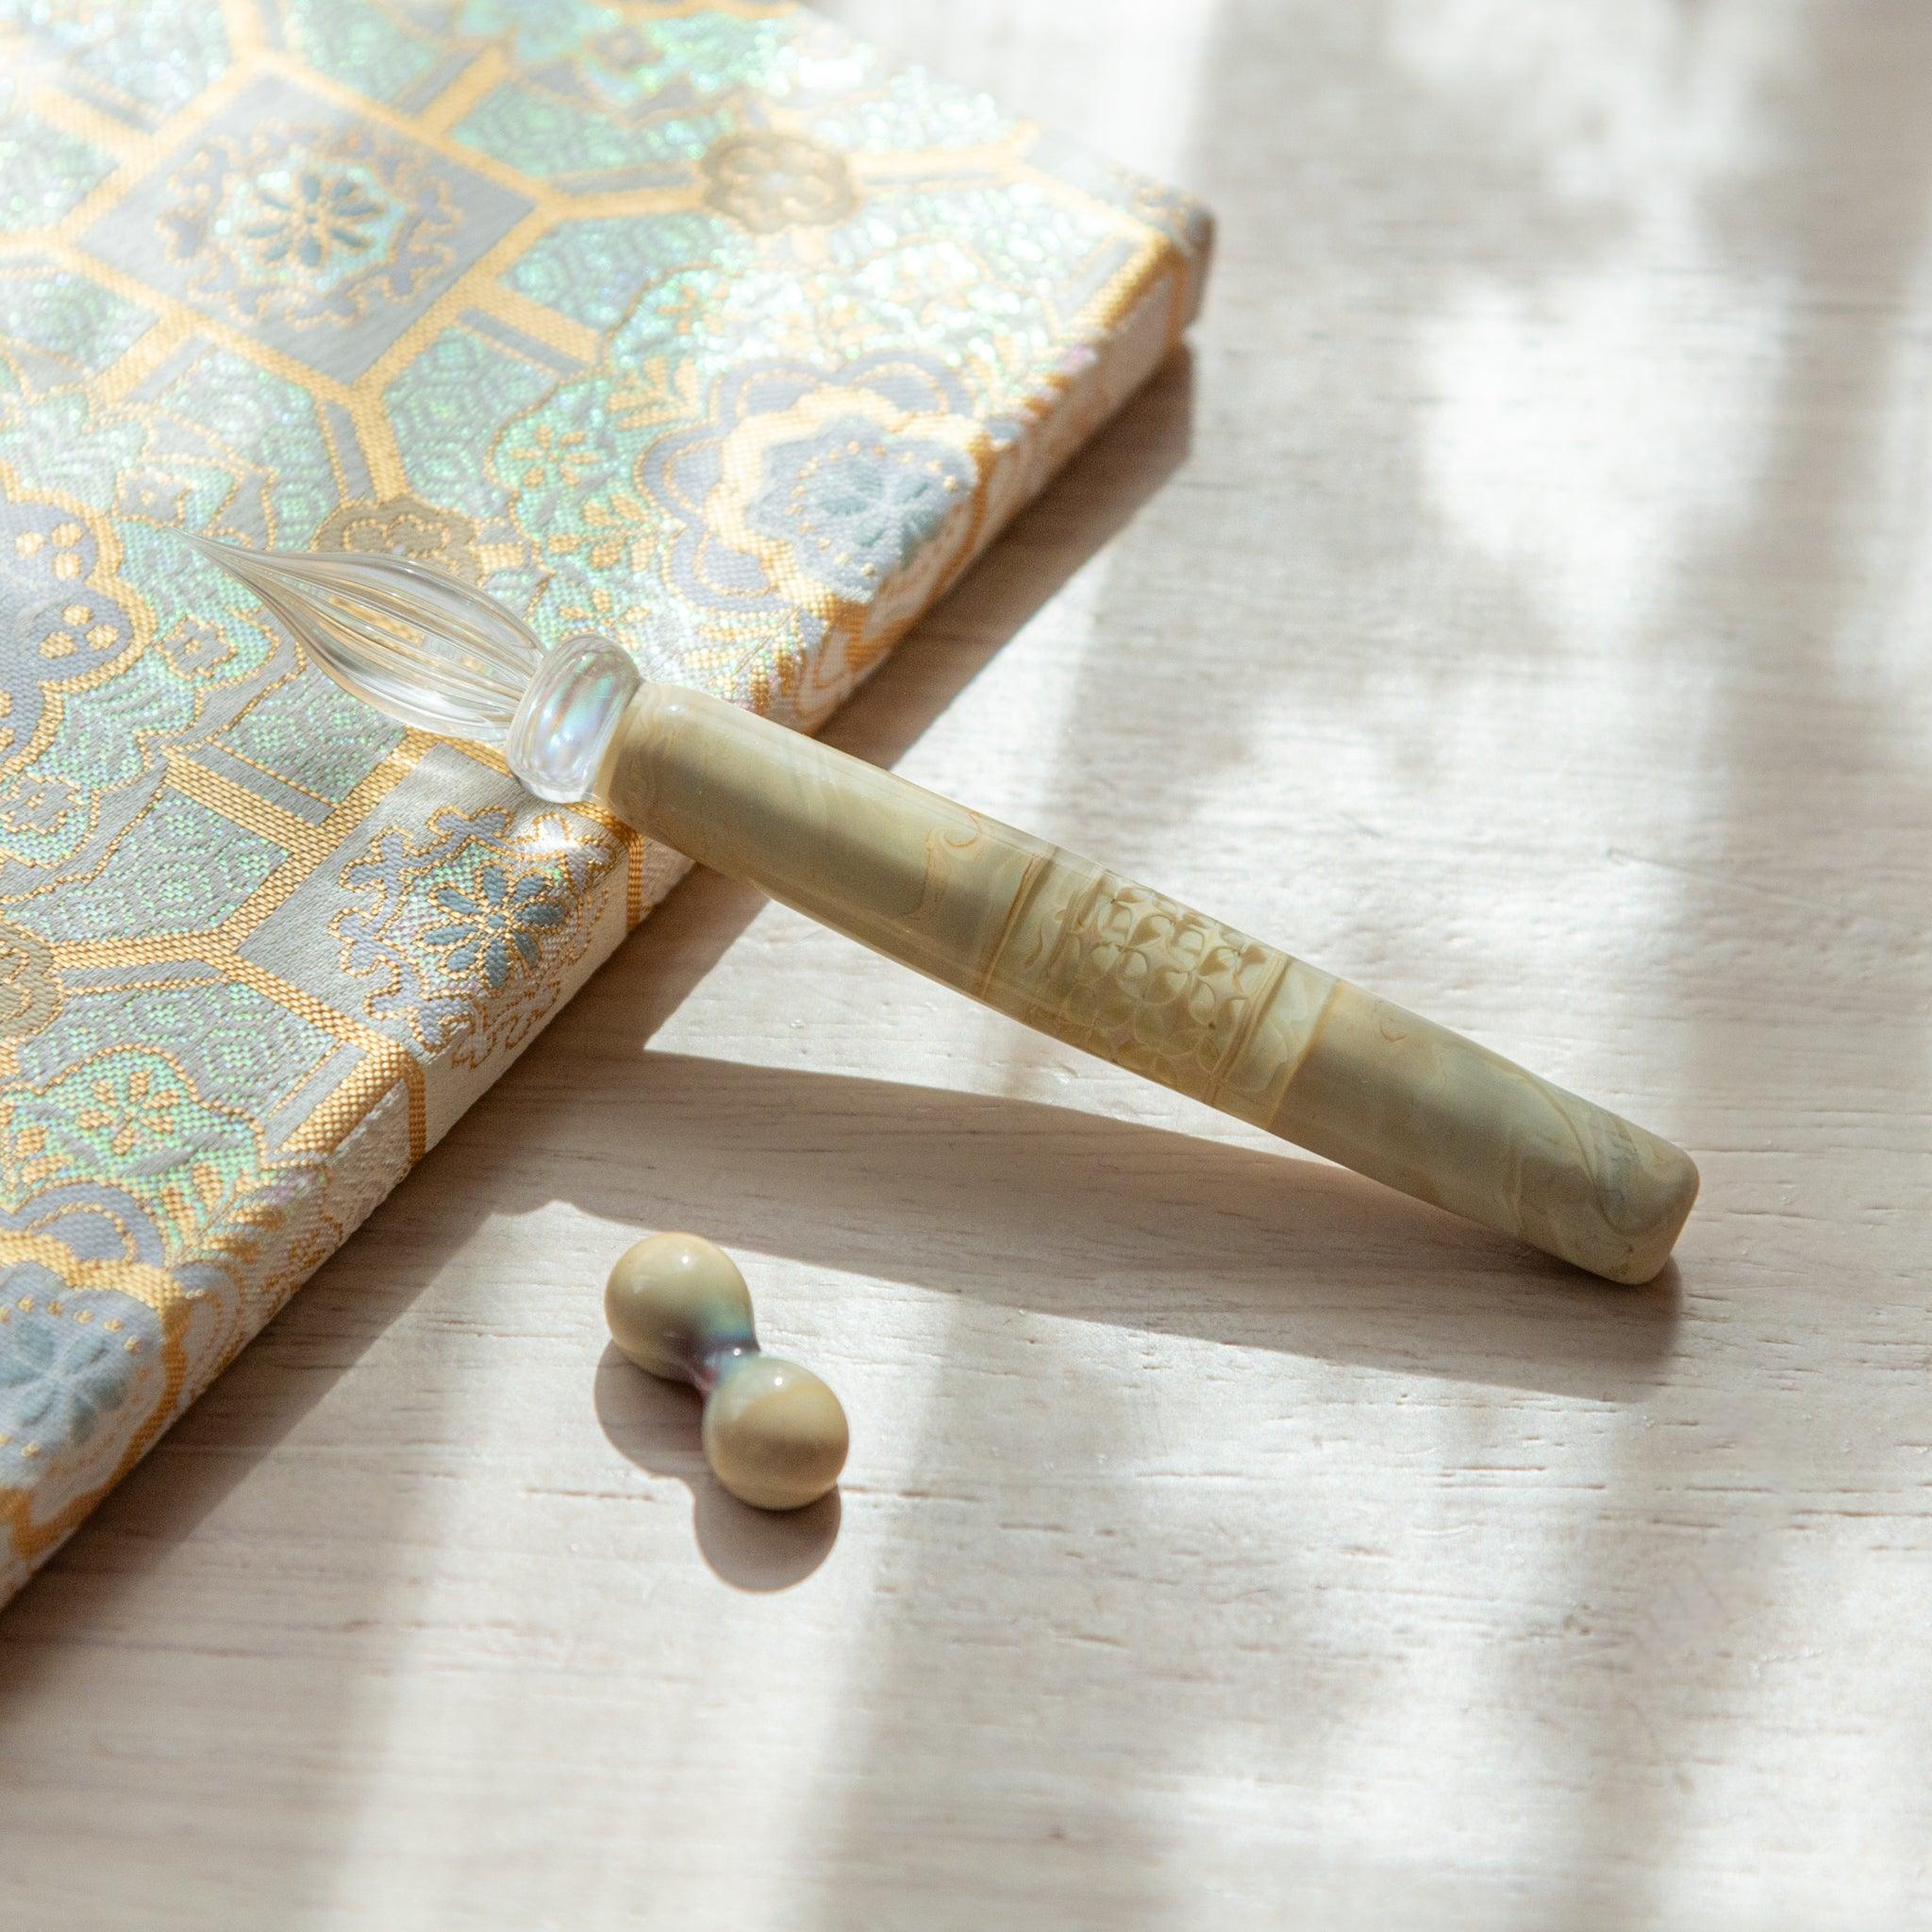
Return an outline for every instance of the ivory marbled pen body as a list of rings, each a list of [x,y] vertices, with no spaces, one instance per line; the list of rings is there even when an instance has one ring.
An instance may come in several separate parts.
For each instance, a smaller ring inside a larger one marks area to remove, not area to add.
[[[1697,1171],[1683,1151],[1461,1037],[1084,859],[700,692],[645,684],[630,701],[616,729],[595,789],[617,814],[689,855],[1055,1038],[1115,1062],[1416,1196],[1488,1224],[1617,1282],[1644,1282],[1661,1268],[1696,1194]]]
[[[1697,1192],[1697,1171],[1682,1151],[1472,1042],[1107,870],[704,693],[641,681],[636,660],[612,641],[585,634],[546,653],[525,625],[485,593],[410,559],[336,554],[273,558],[194,540],[257,589],[341,681],[407,724],[503,744],[512,771],[541,797],[602,800],[637,828],[1019,1020],[1417,1196],[1503,1230],[1617,1282],[1643,1282],[1660,1270]]]

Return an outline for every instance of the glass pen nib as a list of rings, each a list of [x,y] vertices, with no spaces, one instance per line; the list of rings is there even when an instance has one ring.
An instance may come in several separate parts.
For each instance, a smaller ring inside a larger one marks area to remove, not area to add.
[[[254,591],[307,649],[317,664],[350,692],[407,725],[501,749],[518,778],[539,797],[562,802],[591,797],[618,717],[641,681],[638,663],[620,644],[585,632],[549,651],[502,602],[428,565],[387,554],[256,552],[197,535],[188,541]]]
[[[407,558],[379,553],[257,552],[199,535],[188,538],[194,547],[253,591],[327,673],[352,693],[408,725],[494,746],[503,743],[524,692],[546,655],[532,631],[501,602],[435,568]]]

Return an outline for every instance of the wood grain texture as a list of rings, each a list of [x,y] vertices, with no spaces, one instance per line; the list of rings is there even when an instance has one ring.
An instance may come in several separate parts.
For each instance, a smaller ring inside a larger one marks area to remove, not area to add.
[[[712,877],[691,880],[0,1619],[0,1922],[10,1927],[752,1928],[1896,1927],[1927,1923],[1932,1143],[1932,14],[1915,1],[1645,4],[851,0],[840,16],[1204,192],[1222,216],[1221,261],[1194,341],[835,722],[834,741],[1224,913],[1660,1129],[1699,1158],[1706,1193],[1657,1285],[1607,1291],[1026,1032]],[[707,1231],[744,1262],[767,1344],[824,1373],[854,1424],[842,1497],[774,1525],[722,1497],[701,1464],[694,1401],[606,1353],[598,1294],[614,1256],[655,1225]]]

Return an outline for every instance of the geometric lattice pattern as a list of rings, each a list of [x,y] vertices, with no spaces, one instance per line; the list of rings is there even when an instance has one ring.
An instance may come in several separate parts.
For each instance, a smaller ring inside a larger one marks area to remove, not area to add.
[[[548,640],[594,626],[669,674],[811,728],[1172,344],[1197,300],[1208,235],[1199,209],[782,5],[535,0],[0,0],[0,1597],[16,1586],[524,1044],[675,877],[678,863],[597,814],[532,802],[488,758],[394,727],[341,693],[181,533],[260,545],[401,550],[488,585]]]

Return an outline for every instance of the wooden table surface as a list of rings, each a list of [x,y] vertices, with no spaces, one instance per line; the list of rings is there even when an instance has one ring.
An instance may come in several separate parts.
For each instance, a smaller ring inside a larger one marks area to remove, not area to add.
[[[12,1932],[75,1927],[686,1928],[1892,1927],[1929,1923],[1932,1830],[1932,12],[1917,0],[1580,1],[866,0],[840,17],[1206,194],[1224,223],[1217,279],[1194,340],[835,723],[835,741],[1080,848],[1466,1030],[1692,1148],[1706,1186],[1673,1268],[1648,1291],[1607,1290],[1023,1032],[709,876],[680,891],[0,1619],[0,1921]],[[843,1495],[792,1521],[757,1518],[718,1492],[697,1455],[694,1402],[612,1361],[598,1291],[614,1255],[656,1225],[705,1229],[743,1257],[770,1345],[816,1364],[846,1398],[855,1441]]]

